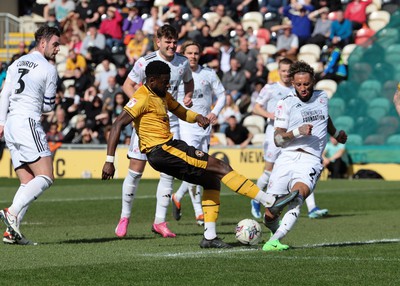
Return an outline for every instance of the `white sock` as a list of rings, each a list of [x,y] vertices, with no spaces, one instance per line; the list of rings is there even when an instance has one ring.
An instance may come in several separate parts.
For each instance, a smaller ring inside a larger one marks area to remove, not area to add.
[[[180,202],[181,200],[188,190],[188,183],[184,181],[183,180],[179,188],[175,194],[175,198]]]
[[[166,217],[167,211],[170,201],[171,196],[173,189],[173,182],[174,178],[164,173],[160,173],[160,178],[157,189],[157,195],[156,193],[157,200],[155,218],[154,223],[157,224],[161,223],[166,221]]]
[[[267,187],[271,173],[270,171],[264,170],[264,171],[260,177],[258,179],[256,184],[261,191],[265,191],[265,190]]]
[[[22,196],[25,190],[26,185],[25,184],[21,184],[16,193],[12,202],[20,200],[17,198],[22,195]],[[23,208],[22,209],[19,213],[17,217],[17,226],[19,227],[20,224],[28,208],[28,206],[27,206]]]
[[[314,194],[315,193],[311,192],[305,201],[308,209],[308,213],[309,212],[316,207],[315,198]]]
[[[23,208],[27,206],[39,197],[46,189],[50,187],[53,182],[50,178],[44,175],[38,175],[25,185],[24,191],[19,194],[17,198],[16,196],[12,204],[8,209],[10,213],[16,216],[21,212]]]
[[[128,173],[124,180],[122,188],[122,205],[121,218],[126,217],[126,218],[130,218],[133,203],[142,174],[132,170],[128,169]]]
[[[196,218],[203,213],[201,202],[201,187],[198,185],[188,184],[189,186],[188,188],[192,203]]]
[[[269,207],[273,206],[276,200],[276,198],[274,195],[265,193],[266,192],[260,191],[259,191],[254,199],[259,202],[266,207]]]
[[[216,230],[216,222],[205,222],[204,227],[204,236],[207,240],[211,240],[217,237]]]
[[[304,199],[300,195],[294,199],[289,205],[289,209],[288,210],[283,217],[280,226],[270,239],[271,240],[279,239],[277,240],[279,240],[286,236],[287,233],[292,229],[296,222],[300,214],[300,210],[302,205],[304,201]]]

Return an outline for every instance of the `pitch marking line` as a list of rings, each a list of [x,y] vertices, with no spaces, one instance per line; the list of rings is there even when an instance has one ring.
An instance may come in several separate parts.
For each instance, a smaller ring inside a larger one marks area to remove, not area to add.
[[[161,253],[144,254],[138,255],[144,257],[163,258],[189,258],[234,253],[248,252],[261,251],[261,248],[248,248],[244,247],[242,248],[238,248],[219,250],[212,250],[193,252]],[[400,258],[374,257],[370,258],[366,258],[329,256],[325,257],[315,256],[280,256],[278,257],[269,257],[272,258],[282,259],[297,260],[295,259],[304,260],[313,260],[317,259],[332,260],[363,261],[375,261],[396,262],[400,262]],[[293,247],[293,250],[297,249],[308,248],[333,247],[342,247],[346,246],[367,245],[371,244],[394,243],[399,243],[400,239],[383,239],[381,240],[370,240],[366,241],[346,242],[329,243],[315,244],[306,244],[302,246],[297,246]]]

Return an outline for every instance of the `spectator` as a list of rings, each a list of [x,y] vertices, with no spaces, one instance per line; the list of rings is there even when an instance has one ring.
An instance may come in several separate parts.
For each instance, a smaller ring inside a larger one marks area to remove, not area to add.
[[[366,10],[367,6],[371,4],[373,0],[354,0],[349,3],[348,3],[344,12],[344,18],[351,21],[352,23],[352,29],[354,30],[358,30],[362,28],[363,24],[366,24],[367,20]]]
[[[22,41],[18,43],[18,53],[13,54],[11,58],[11,60],[9,64],[10,65],[16,60],[22,56],[26,55],[27,54],[26,51],[26,46],[24,41]]]
[[[103,59],[100,65],[96,67],[95,83],[94,84],[99,90],[101,94],[107,89],[108,85],[108,78],[111,76],[116,76],[116,69],[114,65],[115,64],[111,64],[109,58],[104,58],[106,59]]]
[[[107,18],[102,20],[99,29],[100,33],[106,36],[106,45],[111,49],[115,46],[121,46],[123,42],[122,22],[123,20],[122,16],[119,12],[116,7],[110,5],[107,9]]]
[[[64,73],[64,78],[70,78],[74,77],[75,68],[76,69],[80,69],[82,73],[85,73],[87,69],[87,65],[86,60],[81,54],[77,54],[74,49],[70,49],[68,53],[68,56],[66,62],[66,69]]]
[[[102,111],[103,103],[101,99],[101,95],[97,93],[97,90],[92,86],[93,87],[89,88],[87,93],[85,93],[85,97],[84,98],[82,102],[81,100],[81,113],[86,115],[86,126],[92,129],[95,128],[96,122],[96,116],[100,114]]]
[[[220,4],[216,7],[215,11],[218,15],[212,22],[208,23],[211,29],[211,36],[218,38],[219,37],[227,37],[229,34],[230,30],[234,29],[237,23],[233,21],[232,18],[225,14],[225,6]]]
[[[233,115],[239,123],[242,117],[242,116],[239,110],[239,108],[235,103],[231,95],[230,94],[226,94],[226,100],[225,105],[219,114],[218,117],[219,132],[225,133],[225,129],[229,126],[227,122],[229,117]]]
[[[246,148],[250,143],[251,145],[251,140],[254,136],[246,127],[239,123],[234,115],[233,115],[229,117],[227,121],[229,126],[225,129],[225,133],[227,140],[227,145],[230,146],[240,145],[240,148]]]
[[[318,10],[319,9],[323,7],[327,7],[330,11],[335,11],[342,10],[342,4],[341,0],[315,0],[311,1],[314,8]]]
[[[132,7],[130,8],[129,9],[129,13],[127,17],[123,20],[122,30],[124,33],[125,37],[124,44],[128,44],[129,40],[135,36],[137,31],[142,29],[144,21],[140,16],[139,13],[138,9],[136,7]]]
[[[49,148],[53,156],[54,156],[55,151],[61,146],[63,139],[63,134],[57,130],[57,123],[55,122],[51,123],[50,122],[49,130],[46,134],[46,138],[49,145]]]
[[[328,42],[330,34],[332,21],[328,18],[329,13],[329,9],[327,7],[323,7],[310,13],[308,16],[311,21],[315,22],[314,28],[308,43],[315,44],[317,44],[321,49]]]
[[[328,49],[329,57],[328,62],[327,62],[323,71],[319,76],[320,79],[331,79],[339,83],[347,78],[347,69],[341,57],[341,49],[335,45],[334,44],[330,44]]]
[[[100,143],[98,139],[95,135],[93,131],[89,128],[84,128],[82,131],[81,137],[80,141],[76,142],[79,144],[98,144]]]
[[[181,43],[186,40],[187,34],[187,28],[186,24],[187,22],[182,17],[182,11],[181,6],[177,4],[173,4],[166,13],[164,13],[162,17],[162,21],[169,24],[175,28],[178,32],[178,43]]]
[[[84,114],[78,114],[72,118],[70,122],[71,134],[70,139],[64,138],[64,142],[66,143],[70,143],[77,144],[81,142],[83,129],[86,127],[86,115]]]
[[[246,79],[245,71],[241,68],[239,61],[235,58],[231,58],[230,61],[231,68],[229,72],[224,73],[222,79],[222,83],[227,91],[228,93],[232,95],[234,101],[235,101],[240,98],[245,89],[247,80]]]
[[[242,24],[241,23],[237,23],[235,27],[234,34],[230,39],[231,46],[232,45],[234,48],[236,52],[239,48],[240,44],[240,39],[247,36],[247,35],[244,29]]]
[[[338,141],[331,135],[330,138],[322,155],[323,159],[323,163],[324,167],[328,169],[330,172],[329,178],[336,179],[343,178],[347,171],[348,163],[348,159],[345,147],[345,144],[338,143]]]
[[[292,32],[292,25],[289,20],[288,22],[284,22],[280,25],[276,25],[271,27],[271,32],[277,32],[277,44],[276,44],[278,52],[283,53],[284,53],[284,56],[293,60],[296,60],[298,51],[299,49],[299,41],[298,37],[294,34]]]
[[[352,22],[344,18],[344,16],[343,11],[340,10],[336,12],[337,18],[337,19],[333,21],[331,27],[330,40],[332,43],[337,45],[342,48],[346,45],[352,42]]]
[[[121,92],[122,89],[119,87],[116,81],[116,77],[114,76],[109,76],[108,81],[108,85],[106,89],[103,93],[103,101],[104,105],[103,109],[111,112],[113,109],[113,102],[116,94]]]
[[[74,71],[73,80],[74,78],[74,85],[76,89],[76,92],[82,99],[86,90],[93,82],[93,78],[88,72],[84,73],[82,73],[82,70],[78,68],[77,67]]]
[[[44,17],[47,22],[49,15],[54,13],[56,18],[58,22],[62,23],[65,20],[69,13],[74,11],[75,9],[75,2],[72,0],[56,0],[49,3],[49,4],[44,7]]]
[[[114,98],[113,105],[112,117],[112,121],[114,121],[122,111],[124,107],[127,103],[129,101],[129,97],[124,94],[126,93],[121,92],[117,92]],[[130,123],[121,131],[119,143],[129,144],[130,139],[133,131],[133,127]]]
[[[63,45],[67,45],[70,41],[73,34],[76,33],[83,37],[85,36],[86,28],[86,24],[84,20],[80,18],[79,19],[79,14],[72,11],[67,15],[66,19],[62,22],[61,23],[62,33],[60,39],[60,43]]]
[[[46,18],[46,24],[50,27],[55,27],[59,29],[60,31],[62,30],[61,25],[61,24],[57,19],[54,10],[50,10]]]
[[[188,35],[187,35],[189,39],[196,40],[201,35],[201,31],[203,27],[203,26],[207,24],[205,19],[202,16],[202,12],[200,7],[196,6],[195,6],[190,9],[191,11],[191,16],[187,22],[186,24],[186,28]]]
[[[143,24],[142,29],[145,35],[149,37],[149,39],[153,39],[156,30],[160,27],[164,25],[163,21],[159,18],[159,9],[157,6],[153,6],[150,10],[150,17],[149,17],[145,19]]]
[[[95,21],[94,18],[99,18],[99,17],[98,13],[96,16],[97,11],[96,7],[91,3],[90,4],[90,0],[80,0],[76,6],[75,11],[75,13],[79,15],[79,18],[83,20],[88,24],[89,24]]]
[[[200,65],[207,63],[218,58],[220,53],[220,44],[217,40],[217,39],[211,36],[210,33],[210,27],[206,24],[204,25],[203,25],[198,36],[196,37],[195,37],[194,41],[198,42],[203,48],[203,52],[199,62]]]
[[[283,13],[283,8],[288,5],[287,4],[288,1],[286,0],[272,0],[274,1],[268,0],[261,0],[259,5],[260,7],[260,12],[265,15],[266,13],[270,13],[274,14],[275,17],[273,18],[280,19]]]
[[[83,39],[83,41],[81,49],[81,53],[85,58],[87,60],[96,64],[98,64],[106,55],[104,51],[104,50],[106,46],[106,39],[104,35],[98,32],[98,30],[96,26],[92,24],[88,28],[87,36]]]
[[[75,51],[75,53],[80,54],[81,52],[82,42],[82,38],[79,33],[74,32],[72,35],[70,40],[67,45],[69,50],[71,50],[71,49]]]
[[[62,93],[62,97],[59,100],[59,104],[61,107],[65,112],[65,116],[68,121],[74,116],[76,115],[78,110],[81,98],[80,97],[76,92],[76,89],[74,85],[69,85],[65,93]]]
[[[100,114],[95,117],[95,125],[93,129],[92,130],[92,137],[96,138],[98,140],[98,144],[102,144],[106,143],[106,127],[111,125],[111,119],[110,112],[105,110],[103,110]]]
[[[240,40],[239,44],[239,48],[236,53],[235,57],[239,62],[240,66],[244,71],[246,79],[247,80],[249,81],[256,72],[257,70],[257,62],[259,55],[258,50],[254,49],[249,49],[249,45],[248,40],[244,37],[243,36]],[[246,86],[249,87],[249,84]]]
[[[122,64],[117,66],[117,73],[115,77],[116,78],[116,82],[118,85],[118,86],[122,87],[128,75],[128,71],[126,65]]]
[[[230,71],[231,67],[231,66],[230,62],[231,58],[235,57],[235,50],[231,43],[226,39],[221,42],[220,52],[220,56],[219,60],[220,64],[220,68],[223,73]]]
[[[149,40],[144,34],[141,30],[137,30],[135,36],[136,37],[131,38],[129,42],[126,47],[125,53],[127,57],[129,64],[133,66],[137,59],[146,54],[148,48],[149,42]]]
[[[312,5],[303,5],[296,2],[291,4],[286,6],[284,9],[283,15],[289,18],[292,24],[292,32],[298,37],[299,41],[299,46],[306,44],[311,36],[313,24],[307,15],[315,9]]]

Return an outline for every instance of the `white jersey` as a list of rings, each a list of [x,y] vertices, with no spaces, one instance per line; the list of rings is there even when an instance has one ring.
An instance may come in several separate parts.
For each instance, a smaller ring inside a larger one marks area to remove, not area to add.
[[[0,117],[3,121],[7,112],[7,106],[9,112],[8,117],[17,116],[20,118],[31,118],[35,120],[39,120],[43,112],[48,112],[53,110],[55,105],[56,86],[58,77],[56,67],[48,62],[41,53],[36,51],[21,57],[17,60],[8,68],[4,89],[2,93],[2,107],[0,113]]]
[[[266,84],[261,90],[256,100],[256,103],[260,104],[267,112],[274,113],[278,101],[290,94],[294,94],[294,89],[292,86],[288,87],[284,86],[279,82],[278,82],[270,84]],[[273,126],[274,123],[273,120],[269,120],[269,124]]]
[[[194,72],[192,74],[194,82],[194,90],[192,99],[193,105],[190,109],[195,112],[205,116],[212,112],[218,117],[219,114],[225,104],[225,89],[214,70],[202,66],[198,66],[198,69]],[[204,129],[196,123],[189,123],[179,119],[180,133],[183,134],[204,135],[209,136],[211,132],[211,124],[208,128]],[[178,102],[183,105],[184,94],[184,85],[180,84],[178,91]],[[214,95],[217,99],[216,106],[211,110]]]
[[[288,96],[279,101],[275,113],[275,120],[274,127],[287,129],[288,132],[305,124],[310,124],[313,126],[312,131],[312,135],[308,136],[303,136],[297,137],[290,141],[288,144],[281,148],[281,152],[290,151],[301,149],[319,158],[321,157],[326,145],[327,139],[328,109],[328,95],[323,91],[319,90],[315,90],[311,98],[306,102],[302,102],[297,96]]]
[[[176,100],[178,96],[178,88],[181,82],[188,83],[192,78],[192,73],[190,69],[189,63],[186,57],[180,54],[175,53],[173,60],[169,62],[162,58],[158,50],[149,54],[139,58],[134,65],[128,76],[132,81],[138,84],[144,83],[145,79],[145,69],[148,64],[153,61],[158,60],[164,62],[168,64],[171,70],[170,86],[169,91]],[[170,122],[171,125],[177,124],[178,118],[173,114],[169,112]]]

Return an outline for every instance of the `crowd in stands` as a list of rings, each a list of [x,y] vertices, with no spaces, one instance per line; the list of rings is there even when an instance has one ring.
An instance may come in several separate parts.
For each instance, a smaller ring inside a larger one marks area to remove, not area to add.
[[[263,85],[279,80],[276,76],[276,71],[267,69],[268,64],[279,61],[284,56],[296,61],[300,49],[304,44],[317,44],[323,51],[319,60],[322,67],[318,74],[319,79],[329,78],[339,82],[347,77],[346,67],[341,60],[341,49],[350,43],[354,43],[356,31],[367,25],[366,8],[373,0],[353,0],[346,4],[339,0],[290,0],[260,1],[256,0],[240,1],[232,0],[192,1],[174,1],[164,7],[153,6],[154,1],[116,0],[50,0],[49,4],[42,6],[43,16],[48,25],[58,27],[62,32],[61,43],[68,51],[64,69],[60,71],[56,111],[43,119],[49,141],[57,143],[70,143],[91,144],[106,143],[111,124],[129,98],[122,90],[122,85],[131,68],[139,57],[154,50],[153,39],[156,29],[165,24],[173,25],[179,32],[179,45],[189,38],[198,41],[204,48],[200,64],[214,68],[227,91],[226,105],[219,117],[219,125],[213,131],[229,133],[233,125],[240,124],[245,117],[251,113],[251,108],[255,98]],[[243,16],[253,10],[262,13],[264,22],[260,29],[267,33],[269,38],[260,43],[257,35],[258,31],[251,26],[245,26],[241,21]],[[274,44],[277,52],[267,58],[261,56],[260,49],[263,44]],[[121,136],[120,143],[129,143],[132,127],[128,126]],[[241,146],[247,146],[251,141],[250,135],[241,130],[245,143]],[[5,67],[0,70],[0,79],[2,81]],[[22,46],[22,52],[16,57],[29,50]],[[213,12],[213,17],[206,16]]]

